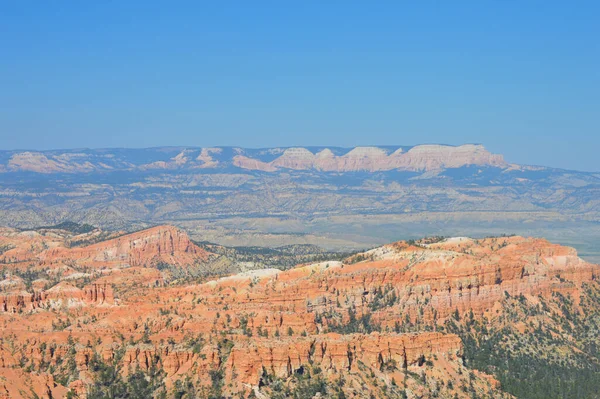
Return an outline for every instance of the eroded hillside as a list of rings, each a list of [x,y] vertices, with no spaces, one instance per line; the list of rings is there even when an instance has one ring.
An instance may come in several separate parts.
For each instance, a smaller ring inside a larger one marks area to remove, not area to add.
[[[597,349],[600,304],[599,267],[581,260],[573,249],[543,240],[519,237],[430,239],[390,244],[343,259],[300,265],[289,270],[269,269],[253,270],[221,277],[206,274],[195,279],[173,278],[174,270],[204,264],[219,255],[191,242],[181,230],[163,226],[82,246],[67,246],[64,235],[53,232],[19,232],[8,229],[1,232],[3,279],[0,283],[1,366],[0,393],[10,398],[36,394],[45,397],[104,397],[109,390],[129,397],[256,397],[413,398],[592,397],[589,392],[597,392],[599,357]]]

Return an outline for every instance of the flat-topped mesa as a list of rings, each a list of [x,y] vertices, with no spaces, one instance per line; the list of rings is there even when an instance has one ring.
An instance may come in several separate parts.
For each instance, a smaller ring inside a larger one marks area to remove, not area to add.
[[[74,172],[88,172],[96,169],[96,167],[90,163],[75,156],[61,156],[49,158],[44,154],[36,152],[24,152],[15,154],[10,158],[7,169],[11,171],[25,171],[41,173]]]
[[[371,172],[396,170],[413,171],[427,171],[475,165],[497,167],[508,167],[502,156],[490,153],[481,145],[468,144],[456,147],[443,145],[422,145],[413,147],[405,153],[401,147],[390,153],[383,148],[375,147],[357,147],[342,155],[336,156],[328,148],[314,154],[307,149],[299,147],[286,149],[281,156],[268,163],[244,157],[243,162],[237,162],[236,166],[248,169],[257,169],[265,171],[272,171],[279,168],[301,170],[307,170],[311,169],[338,172],[367,171]]]
[[[466,144],[458,146],[440,145],[419,145],[412,147],[389,147],[365,146],[348,149],[336,148],[322,148],[310,149],[302,147],[284,148],[251,149],[218,147],[214,148],[195,148],[171,147],[125,151],[115,150],[82,150],[78,152],[69,151],[19,152],[9,152],[6,165],[0,164],[0,173],[20,172],[24,171],[39,173],[88,173],[92,172],[172,170],[194,170],[200,172],[204,169],[226,168],[232,165],[241,169],[256,170],[271,172],[288,169],[297,170],[315,170],[333,172],[355,172],[360,171],[371,172],[397,170],[408,171],[429,171],[473,165],[487,166],[504,168],[508,166],[501,155],[492,154],[481,145]]]
[[[343,156],[335,156],[330,150],[325,149],[315,154],[304,148],[292,148],[288,149],[278,158],[271,163],[274,166],[284,168],[301,170],[312,169],[327,171],[347,172],[350,171],[372,171],[393,169],[389,161],[392,157],[388,157],[387,153],[382,149],[375,147],[356,147]]]
[[[503,156],[498,154],[493,154],[488,151],[481,145],[468,144],[455,147],[451,146],[437,145],[422,145],[414,147],[400,157],[399,161],[398,169],[422,171],[436,170],[448,168],[457,168],[465,166],[476,165],[498,167],[507,167],[508,165],[504,160]]]
[[[69,261],[74,261],[79,265],[88,265],[94,267],[120,267],[153,266],[161,263],[180,266],[191,265],[198,261],[207,260],[210,254],[194,244],[182,230],[171,226],[159,226],[129,234],[116,238],[83,247],[68,248],[62,247],[50,249],[43,255],[44,264],[54,264]]]

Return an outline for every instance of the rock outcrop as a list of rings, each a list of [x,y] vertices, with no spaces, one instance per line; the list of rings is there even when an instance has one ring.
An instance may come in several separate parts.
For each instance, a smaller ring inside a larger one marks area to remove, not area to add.
[[[66,282],[61,282],[46,290],[28,292],[24,290],[20,291],[13,291],[6,293],[0,293],[0,312],[16,313],[38,309],[54,309],[62,307],[79,307],[89,305],[114,305],[115,301],[113,289],[111,285],[105,284],[92,284],[81,289]]]
[[[417,367],[422,365],[422,359],[430,359],[434,356],[457,361],[462,355],[462,342],[457,335],[434,333],[392,335],[383,335],[374,333],[369,335],[359,334],[346,335],[332,334],[319,335],[314,338],[304,338],[276,340],[260,339],[244,342],[234,347],[227,362],[227,375],[238,373],[238,377],[242,383],[257,385],[264,369],[281,378],[288,378],[309,364],[317,365],[324,370],[334,373],[357,372],[360,363],[376,370],[382,370],[389,364],[393,364],[400,368]]]
[[[82,247],[67,248],[59,247],[48,250],[41,257],[45,264],[63,263],[70,260],[74,260],[81,265],[90,265],[96,267],[117,267],[150,266],[162,263],[172,265],[190,265],[202,260],[207,260],[210,254],[196,246],[183,231],[171,226],[159,226],[126,235],[121,237]]]
[[[88,245],[79,247],[69,247],[70,237],[52,233],[24,232],[5,228],[0,235],[0,246],[6,248],[0,260],[7,275],[5,279],[0,281],[0,312],[16,313],[38,309],[55,309],[62,306],[69,308],[91,305],[116,305],[112,283],[129,285],[135,281],[147,285],[159,286],[164,284],[164,277],[157,268],[166,267],[189,267],[206,261],[213,255],[194,244],[184,232],[171,226],[158,226],[153,228]],[[32,276],[46,276],[29,282],[29,287],[20,275],[28,278]],[[95,232],[88,235],[93,238],[97,236]],[[114,275],[118,269],[123,271]]]
[[[304,170],[313,169],[332,172],[345,172],[366,171],[370,172],[396,170],[415,171],[432,171],[474,165],[498,167],[504,168],[508,166],[501,155],[490,154],[482,145],[464,145],[457,147],[438,145],[421,145],[409,149],[406,153],[401,147],[389,154],[383,149],[376,147],[357,147],[345,154],[337,156],[329,149],[323,149],[315,154],[304,148],[290,148],[285,150],[282,155],[269,163],[259,162],[246,157],[243,162],[238,162],[237,166],[248,169],[259,169],[265,171],[271,171],[277,168]]]
[[[185,379],[204,387],[217,377],[230,396],[260,388],[269,379],[288,381],[315,368],[330,381],[344,377],[354,388],[373,377],[388,387],[392,380],[423,398],[452,379],[492,397],[500,387],[490,375],[468,371],[463,360],[464,346],[459,336],[449,332],[447,323],[469,314],[472,320],[480,320],[491,326],[502,318],[507,297],[552,306],[547,323],[563,311],[550,301],[566,297],[576,313],[600,277],[600,268],[580,259],[575,250],[540,239],[518,237],[429,239],[415,242],[398,242],[352,256],[344,260],[301,265],[286,271],[270,269],[247,272],[213,280],[172,284],[158,283],[157,269],[142,267],[157,256],[188,261],[203,254],[177,230],[167,227],[160,227],[80,248],[67,248],[56,245],[40,252],[38,262],[44,269],[73,261],[100,269],[85,276],[90,283],[80,288],[67,279],[41,291],[28,291],[24,280],[10,276],[0,294],[0,339],[0,370],[12,370],[21,385],[41,386],[37,380],[27,380],[26,367],[42,376],[50,370],[62,376],[68,373],[71,391],[83,395],[96,376],[92,361],[118,362],[124,377],[137,370],[148,373],[162,369],[167,387]],[[65,389],[53,381],[45,384],[50,390]],[[452,396],[467,397],[467,391],[452,390]]]

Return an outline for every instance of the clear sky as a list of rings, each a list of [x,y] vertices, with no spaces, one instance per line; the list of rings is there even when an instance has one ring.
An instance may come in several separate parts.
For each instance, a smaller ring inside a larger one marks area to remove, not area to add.
[[[304,145],[340,146],[435,143],[481,143],[513,162],[600,171],[600,1],[459,0],[455,1],[157,1],[116,1],[0,1],[0,149],[42,149],[89,147],[142,147],[166,145],[262,147]]]

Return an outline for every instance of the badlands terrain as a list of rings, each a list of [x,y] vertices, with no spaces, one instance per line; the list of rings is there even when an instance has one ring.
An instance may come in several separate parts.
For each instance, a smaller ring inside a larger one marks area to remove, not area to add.
[[[328,250],[357,250],[400,239],[414,239],[428,235],[466,235],[479,237],[514,233],[543,237],[574,246],[588,259],[600,261],[597,243],[600,238],[600,174],[514,164],[478,145],[418,145],[345,148],[324,147],[248,149],[229,147],[206,148],[172,147],[141,149],[88,149],[45,151],[0,151],[0,225],[23,228],[54,225],[68,221],[87,223],[107,229],[132,231],[160,224],[169,224],[184,228],[196,241],[208,241],[227,246],[280,246],[306,244],[318,245]]]
[[[600,391],[600,267],[580,259],[574,249],[540,239],[511,236],[478,239],[435,237],[391,243],[364,252],[342,255],[318,251],[310,245],[269,249],[229,247],[192,241],[183,230],[170,226],[159,226],[126,234],[71,223],[36,230],[0,229],[0,398],[342,398],[597,398]],[[272,254],[278,261],[265,262]]]

